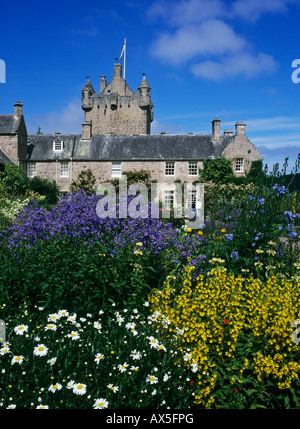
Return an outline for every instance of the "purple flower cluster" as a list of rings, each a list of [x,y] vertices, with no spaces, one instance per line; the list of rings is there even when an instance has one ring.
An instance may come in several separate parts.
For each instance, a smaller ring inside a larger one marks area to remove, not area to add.
[[[30,248],[46,240],[55,240],[59,241],[85,243],[89,246],[96,242],[101,243],[106,246],[107,254],[113,257],[118,257],[122,249],[138,242],[143,243],[143,248],[151,252],[155,256],[165,255],[166,259],[175,264],[199,253],[199,246],[201,246],[202,237],[196,236],[183,236],[178,229],[173,227],[170,223],[166,223],[157,218],[133,218],[129,217],[123,218],[102,218],[97,215],[96,207],[100,197],[95,194],[89,196],[83,190],[75,194],[68,194],[55,206],[47,212],[44,208],[39,207],[37,202],[32,201],[15,220],[9,229],[0,235],[0,242],[5,240],[7,246],[11,249],[15,249],[19,247]],[[205,255],[193,262],[202,263],[205,259]]]

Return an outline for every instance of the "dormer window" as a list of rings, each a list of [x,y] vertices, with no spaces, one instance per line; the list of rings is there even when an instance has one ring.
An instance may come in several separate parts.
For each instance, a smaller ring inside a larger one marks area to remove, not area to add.
[[[59,140],[55,140],[53,143],[53,151],[62,151],[63,149],[63,141]]]

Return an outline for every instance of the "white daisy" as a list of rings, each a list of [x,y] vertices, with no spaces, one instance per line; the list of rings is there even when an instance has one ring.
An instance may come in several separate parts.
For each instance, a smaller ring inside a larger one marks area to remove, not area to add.
[[[114,386],[111,384],[107,385],[107,387],[115,393],[119,390],[119,387],[118,386]]]
[[[118,368],[120,371],[120,372],[124,372],[127,370],[128,364],[126,362],[122,365],[120,364],[119,363]]]
[[[15,409],[16,407],[16,405],[14,404],[12,404],[8,406],[7,409]]]
[[[44,344],[40,344],[34,348],[33,354],[37,356],[44,356],[48,353],[48,349]]]
[[[51,314],[48,316],[48,321],[50,321],[54,322],[60,319],[60,318],[59,314],[55,313]]]
[[[55,392],[62,389],[62,385],[60,383],[56,383],[56,384],[53,385],[53,384],[50,386],[48,390],[54,393]]]
[[[137,372],[139,368],[139,367],[132,366],[131,365],[130,370],[136,371]]]
[[[17,335],[23,335],[25,331],[26,333],[28,330],[28,326],[26,325],[21,324],[21,325],[15,327],[14,330]]]
[[[163,344],[159,344],[157,347],[158,350],[162,350],[166,352],[167,351],[165,346]]]
[[[98,365],[100,361],[104,359],[104,355],[100,353],[97,353],[95,356],[94,362],[95,361]]]
[[[5,354],[10,352],[10,349],[8,345],[7,346],[3,346],[0,350],[0,355],[5,355]]]
[[[75,383],[72,379],[69,383],[68,381],[66,388],[67,386],[67,389],[73,389],[75,384]]]
[[[93,406],[94,409],[102,409],[107,408],[109,404],[107,400],[102,398],[98,399],[96,399]]]
[[[149,382],[150,384],[154,384],[158,383],[158,378],[152,375],[148,375],[147,379],[146,377],[146,382]]]
[[[11,364],[15,364],[16,363],[21,364],[23,362],[24,358],[23,356],[14,356],[12,359]]]
[[[68,317],[69,315],[68,311],[66,310],[59,310],[58,315],[60,317]]]
[[[74,314],[68,317],[67,321],[69,321],[73,323],[77,322],[76,321],[77,315],[75,312]]]
[[[100,322],[96,321],[95,321],[93,325],[95,329],[96,329],[101,333],[102,326]]]
[[[43,404],[39,405],[35,408],[38,409],[49,409],[49,406],[45,405],[41,405]]]
[[[78,383],[73,385],[73,393],[77,394],[78,395],[84,395],[86,392],[86,385],[81,383]]]
[[[53,358],[48,360],[47,363],[49,363],[51,366],[54,365],[57,359],[56,357]]]
[[[157,348],[159,343],[158,342],[153,336],[150,336],[149,339],[149,343],[151,348]]]
[[[71,334],[66,335],[70,338],[72,338],[72,340],[76,340],[80,338],[79,333],[75,331],[72,331]]]
[[[48,325],[47,324],[45,328],[46,332],[48,330],[56,331],[57,329],[57,325],[55,324],[49,324]]]
[[[142,355],[141,352],[134,350],[133,350],[130,355],[134,360],[138,360],[141,359]]]

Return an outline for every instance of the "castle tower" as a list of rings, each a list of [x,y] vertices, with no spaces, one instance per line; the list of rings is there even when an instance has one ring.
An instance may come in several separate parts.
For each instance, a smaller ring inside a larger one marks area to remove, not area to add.
[[[145,77],[144,76],[137,91],[133,92],[127,84],[126,80],[122,76],[122,67],[120,63],[114,64],[114,74],[111,82],[107,84],[106,78],[103,74],[100,79],[100,94],[95,92],[91,83],[88,79],[82,91],[82,108],[85,114],[83,129],[83,133],[85,137],[89,135],[101,135],[108,134],[123,135],[150,134],[150,125],[153,120],[153,105],[151,101],[151,89]],[[92,131],[87,132],[87,128]]]

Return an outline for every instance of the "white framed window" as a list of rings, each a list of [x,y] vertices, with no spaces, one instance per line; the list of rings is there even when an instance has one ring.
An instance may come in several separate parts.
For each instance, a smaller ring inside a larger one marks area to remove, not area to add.
[[[166,162],[165,165],[165,175],[168,176],[174,176],[175,174],[175,162]]]
[[[69,163],[67,162],[60,162],[60,177],[69,177]]]
[[[121,177],[121,162],[112,162],[111,176],[114,177]]]
[[[27,177],[32,177],[36,176],[36,163],[34,162],[28,162],[27,165]]]
[[[193,191],[188,191],[187,200],[188,200],[187,203],[188,208],[190,208],[195,209],[196,207],[196,190],[191,190]]]
[[[62,151],[63,149],[63,141],[59,140],[55,140],[53,143],[53,151]]]
[[[191,176],[197,176],[198,174],[198,165],[197,161],[193,162],[195,161],[190,161],[189,164],[189,173],[187,173]]]
[[[169,209],[174,206],[174,190],[165,190],[164,193],[164,204],[167,209]]]
[[[244,172],[244,159],[242,158],[236,158],[235,163],[235,168],[236,172]]]

